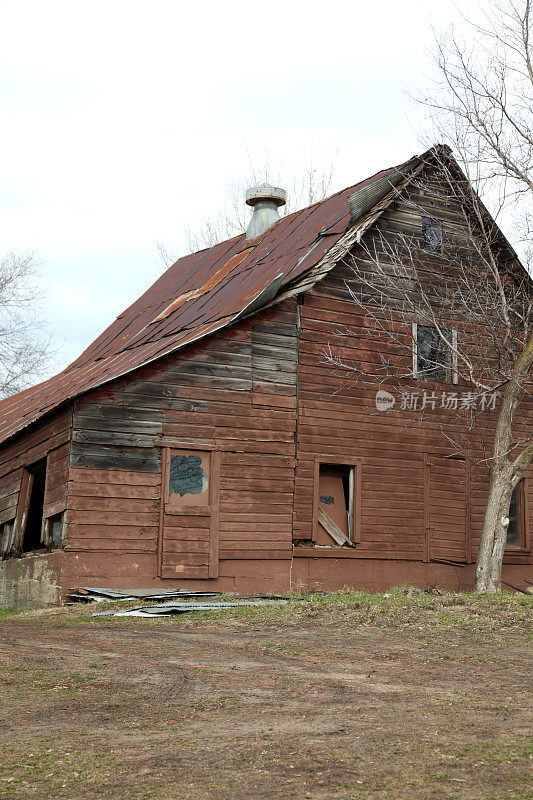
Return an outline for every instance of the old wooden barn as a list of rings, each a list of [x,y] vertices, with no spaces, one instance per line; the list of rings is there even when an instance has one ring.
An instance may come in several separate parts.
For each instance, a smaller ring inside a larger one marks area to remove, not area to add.
[[[68,588],[80,585],[137,588],[159,586],[271,592],[300,587],[328,589],[347,585],[375,589],[403,583],[465,588],[471,585],[487,484],[486,471],[472,471],[467,460],[453,454],[441,430],[447,418],[439,409],[416,425],[409,424],[409,407],[383,412],[376,407],[376,387],[358,385],[324,359],[326,350],[356,361],[379,357],[362,313],[349,295],[349,257],[359,258],[362,243],[379,231],[407,231],[420,242],[420,256],[436,269],[446,269],[446,260],[434,241],[468,236],[454,207],[440,208],[420,187],[439,147],[401,165],[381,172],[314,205],[275,221],[271,207],[283,197],[262,186],[248,197],[259,229],[178,260],[60,375],[0,402],[0,603],[56,603]],[[532,561],[530,536],[533,483],[530,470],[515,491],[503,576],[510,582],[522,579]],[[405,388],[459,389],[448,370],[435,382],[420,369],[421,333],[413,322],[413,373]],[[416,174],[418,213],[405,201]],[[521,411],[525,424],[531,423],[531,404]],[[488,429],[495,415],[487,410]]]

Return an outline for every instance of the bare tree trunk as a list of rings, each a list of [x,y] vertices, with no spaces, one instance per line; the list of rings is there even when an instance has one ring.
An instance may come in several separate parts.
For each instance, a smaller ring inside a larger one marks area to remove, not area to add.
[[[495,464],[491,470],[489,490],[480,539],[476,568],[475,583],[474,590],[479,593],[485,593],[492,594],[501,591],[501,574],[504,551],[506,543],[509,511],[513,488],[511,476],[513,470],[507,465],[499,471]]]
[[[489,491],[480,538],[476,566],[474,590],[479,593],[495,593],[501,591],[501,577],[502,565],[509,521],[509,512],[512,493],[518,482],[533,459],[533,447],[531,443],[512,461],[511,450],[513,442],[513,426],[515,414],[525,391],[526,384],[533,365],[533,337],[530,337],[514,366],[510,379],[504,392],[498,415],[492,453],[493,458],[490,471]]]

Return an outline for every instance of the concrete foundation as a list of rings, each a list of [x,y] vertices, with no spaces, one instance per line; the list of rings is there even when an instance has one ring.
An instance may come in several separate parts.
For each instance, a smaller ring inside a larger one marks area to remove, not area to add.
[[[20,610],[58,605],[62,599],[62,581],[65,553],[61,551],[48,553],[28,554],[20,558],[12,558],[0,562],[0,608],[10,608]]]

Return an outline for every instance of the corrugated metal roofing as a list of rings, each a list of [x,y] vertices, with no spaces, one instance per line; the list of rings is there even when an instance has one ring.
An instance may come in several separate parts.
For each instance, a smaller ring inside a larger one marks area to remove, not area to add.
[[[280,219],[274,226],[256,239],[246,240],[245,234],[178,260],[134,303],[127,309],[65,370],[48,380],[0,402],[0,443],[5,441],[65,402],[202,338],[271,301],[277,292],[287,288],[316,265],[354,223],[353,210],[362,216],[398,182],[398,175],[403,176],[425,157],[421,156],[396,167],[387,169],[318,203]],[[367,191],[371,184],[375,191]]]

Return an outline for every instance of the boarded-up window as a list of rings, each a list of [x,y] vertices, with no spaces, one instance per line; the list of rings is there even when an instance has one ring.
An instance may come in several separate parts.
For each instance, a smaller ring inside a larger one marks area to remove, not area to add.
[[[208,452],[197,451],[188,453],[180,452],[171,452],[169,466],[168,491],[169,499],[174,505],[187,506],[207,506],[209,502],[209,476],[210,456]]]
[[[510,506],[506,545],[513,548],[521,548],[525,547],[525,494],[524,489],[525,483],[522,479],[515,488],[512,494]]]
[[[421,220],[422,231],[421,242],[422,249],[431,252],[440,253],[442,248],[442,226],[440,221],[431,217],[423,216]]]
[[[172,453],[170,457],[170,467],[168,483],[168,491],[173,500],[177,500],[177,497],[189,505],[207,505],[209,498],[209,453],[195,453],[187,455]]]

